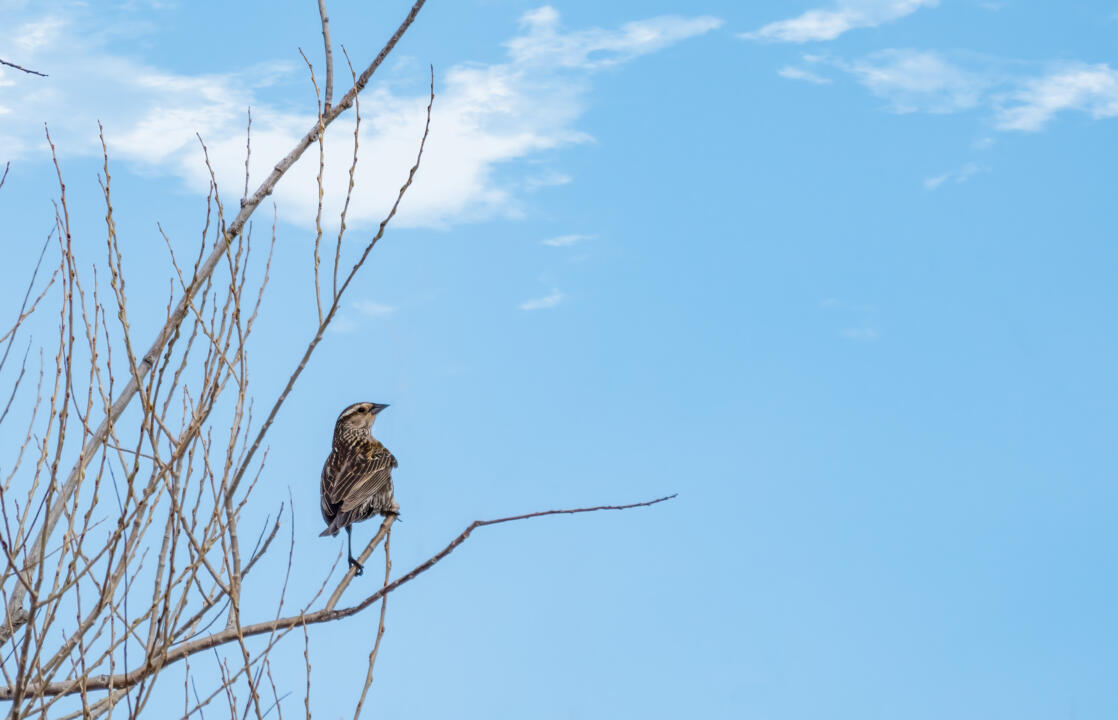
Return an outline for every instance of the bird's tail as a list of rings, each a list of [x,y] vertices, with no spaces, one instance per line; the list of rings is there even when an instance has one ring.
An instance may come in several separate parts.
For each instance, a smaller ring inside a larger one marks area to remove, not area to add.
[[[327,528],[319,535],[320,537],[337,535],[340,530],[344,528],[347,523],[348,516],[344,513],[339,512],[331,520]]]

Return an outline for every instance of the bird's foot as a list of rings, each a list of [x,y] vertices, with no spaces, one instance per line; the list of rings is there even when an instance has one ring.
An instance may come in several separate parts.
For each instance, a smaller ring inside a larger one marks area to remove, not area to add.
[[[388,510],[382,514],[386,517],[392,517],[395,522],[402,522],[402,519],[400,515],[400,508],[398,504],[394,503],[392,507]]]
[[[354,575],[358,576],[362,575],[364,570],[363,565],[359,563],[356,559],[351,556],[348,559],[349,565],[351,568],[355,568]]]

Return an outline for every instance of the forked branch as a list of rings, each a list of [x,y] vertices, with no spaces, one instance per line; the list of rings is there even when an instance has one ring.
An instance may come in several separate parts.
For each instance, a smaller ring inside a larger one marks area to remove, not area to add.
[[[131,369],[129,381],[108,407],[104,419],[96,430],[90,431],[76,462],[46,512],[28,557],[35,558],[43,556],[46,546],[63,514],[80,486],[88,465],[110,438],[114,427],[134,398],[143,388],[145,380],[168,344],[176,338],[198,292],[208,287],[214,271],[263,199],[271,194],[279,181],[310,146],[315,143],[330,124],[353,105],[357,97],[414,21],[426,0],[416,0],[401,23],[377,55],[357,78],[350,90],[333,106],[325,110],[291,151],[277,163],[255,192],[243,199],[239,211],[204,261],[197,268],[192,279],[149,348],[143,355],[134,358],[135,364]],[[0,617],[0,644],[5,643],[30,616],[23,607],[27,589],[18,584],[7,600],[4,617]],[[324,32],[328,33],[324,19]]]
[[[441,550],[404,575],[385,585],[354,605],[339,610],[325,609],[234,628],[229,628],[179,645],[170,649],[162,659],[159,670],[202,651],[255,636],[303,626],[335,621],[358,614],[400,587],[432,568],[466,541],[474,531],[482,527],[554,515],[577,514],[610,510],[626,510],[655,505],[677,497],[673,494],[651,500],[621,505],[604,505],[591,507],[548,510],[473,522]],[[98,690],[118,690],[136,685],[153,673],[156,669],[146,665],[124,673],[88,677],[82,684],[86,692]],[[29,695],[53,695],[78,693],[82,690],[72,681],[39,684],[31,683],[22,691]],[[10,686],[0,687],[0,700],[11,700],[17,688]]]

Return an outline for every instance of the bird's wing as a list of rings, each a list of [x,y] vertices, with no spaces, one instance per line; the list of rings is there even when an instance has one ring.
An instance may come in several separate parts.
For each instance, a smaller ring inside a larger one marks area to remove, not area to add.
[[[329,488],[324,488],[325,493],[336,503],[341,503],[340,512],[349,512],[360,506],[375,495],[387,491],[391,486],[391,470],[398,466],[395,457],[383,446],[371,448],[366,453],[354,453],[340,464],[333,476]]]

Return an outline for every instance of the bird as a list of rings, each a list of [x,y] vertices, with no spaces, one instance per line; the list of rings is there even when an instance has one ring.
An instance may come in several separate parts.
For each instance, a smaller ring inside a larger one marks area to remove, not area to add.
[[[370,433],[376,417],[389,405],[370,402],[359,402],[346,407],[340,414],[335,424],[331,450],[324,464],[321,477],[321,511],[327,527],[319,536],[335,536],[343,528],[346,532],[350,567],[355,568],[355,575],[362,575],[363,567],[354,557],[352,551],[352,524],[377,515],[399,516],[399,505],[395,502],[391,473],[398,464],[392,453]]]

